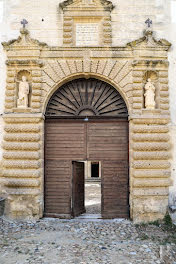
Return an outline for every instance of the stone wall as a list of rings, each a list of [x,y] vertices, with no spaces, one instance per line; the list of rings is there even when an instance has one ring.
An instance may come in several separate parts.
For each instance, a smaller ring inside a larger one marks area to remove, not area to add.
[[[176,29],[176,24],[171,18],[170,1],[164,0],[143,0],[137,1],[131,0],[125,1],[121,0],[115,1],[113,1],[114,8],[111,14],[112,24],[112,45],[117,46],[126,45],[126,43],[135,40],[142,36],[142,32],[145,27],[144,21],[149,17],[153,20],[153,28],[156,38],[164,38],[168,40],[172,43],[172,47],[169,52],[169,80],[170,104],[168,104],[168,90],[167,81],[165,84],[165,77],[160,76],[163,87],[167,87],[162,92],[161,109],[168,111],[170,105],[171,114],[171,121],[169,124],[171,139],[172,155],[168,156],[167,151],[164,146],[168,139],[168,134],[161,137],[162,143],[160,148],[165,148],[159,150],[160,154],[154,162],[153,167],[158,166],[157,163],[161,164],[160,159],[162,154],[170,160],[171,164],[171,175],[173,180],[174,186],[170,188],[170,197],[169,201],[170,205],[176,205],[176,195],[175,191],[176,183],[176,116],[175,118],[176,106],[175,102],[176,94],[175,88],[176,78],[175,72],[176,56]],[[19,22],[25,17],[29,22],[28,27],[33,38],[46,43],[51,46],[62,46],[63,38],[62,30],[64,26],[62,22],[63,18],[62,10],[58,8],[59,4],[58,0],[43,1],[27,0],[25,1],[19,0],[11,1],[4,1],[4,17],[3,21],[0,25],[0,40],[7,41],[18,37],[21,26]],[[5,62],[6,56],[1,45],[0,52],[0,57],[2,62],[0,66],[0,114],[3,112],[5,90],[6,70]],[[133,106],[137,113],[142,107],[142,100],[139,87],[139,80],[141,76],[133,76],[135,85],[133,93]],[[53,81],[52,70],[52,60],[45,68],[43,72],[42,78],[46,79],[50,77],[50,81],[45,81],[42,92],[43,101],[51,86]],[[40,89],[38,83],[34,84],[33,107],[40,112],[40,108],[38,99],[40,95]],[[165,204],[167,204],[167,192],[162,191],[156,200],[151,200],[147,203],[157,209],[161,201],[159,199],[164,195]],[[166,176],[169,176],[168,173],[162,175],[160,184],[165,188],[170,185]],[[134,184],[140,189],[142,175],[135,178]],[[3,121],[0,115],[0,141],[2,140]],[[101,72],[101,64],[97,66],[95,59],[91,69],[97,69]],[[154,149],[158,151],[156,139],[157,135],[153,134]],[[134,139],[135,148],[141,148],[140,142],[135,142],[136,139]],[[153,187],[157,187],[155,183],[148,181],[143,185],[148,184]],[[134,159],[138,160],[140,153],[135,155]],[[139,205],[134,198],[134,207]],[[142,208],[147,208],[145,204],[141,203]],[[79,62],[77,67],[84,67]],[[0,148],[0,160],[2,156],[2,151]],[[133,92],[129,90],[129,98]],[[67,70],[72,69],[68,64]],[[115,64],[111,74],[115,71]],[[7,92],[6,97],[9,97],[9,92]],[[136,149],[139,153],[142,149]],[[61,75],[62,70],[58,69]],[[147,166],[146,163],[140,166]],[[87,69],[87,60],[85,63]],[[148,142],[146,133],[146,142]],[[128,90],[128,86],[124,87]],[[152,146],[149,141],[150,148]],[[69,75],[66,72],[66,77]],[[162,126],[162,123],[157,125]],[[31,214],[30,209],[28,214]],[[138,178],[140,178],[140,184]],[[62,60],[61,67],[62,69]]]
[[[169,1],[163,0],[142,0],[138,1],[130,0],[126,1],[120,0],[113,0],[112,2],[114,6],[111,17],[112,19],[112,33],[113,45],[118,46],[123,45],[132,40],[139,38],[144,28],[145,20],[149,17],[154,21],[153,30],[158,32],[159,37],[163,36],[167,38],[169,33],[167,30],[170,22]],[[32,37],[37,39],[42,42],[46,42],[50,45],[55,45],[59,46],[62,45],[62,30],[63,26],[62,21],[63,15],[62,10],[58,8],[59,4],[63,1],[59,0],[42,1],[28,0],[25,1],[19,0],[14,1],[5,1],[5,21],[9,30],[6,38],[11,39],[13,34],[14,36],[20,28],[20,21],[24,16],[29,22],[28,29],[30,30]]]
[[[168,70],[167,53],[171,44],[164,40],[157,41],[150,30],[146,31],[143,37],[120,48],[104,47],[85,48],[81,47],[50,47],[31,38],[28,31],[24,29],[20,31],[21,35],[17,40],[2,43],[7,53],[7,72],[5,102],[3,149],[3,168],[1,180],[3,187],[3,192],[9,196],[5,214],[14,218],[24,218],[41,217],[43,210],[43,167],[44,132],[42,115],[49,100],[54,91],[64,83],[77,77],[94,77],[105,81],[113,85],[123,97],[127,105],[128,109],[130,124],[130,205],[132,219],[137,222],[161,219],[166,213],[168,201],[168,189],[171,184],[170,175],[170,158],[169,115]],[[30,74],[31,100],[30,107],[26,109],[19,109],[16,104],[17,100],[16,92],[18,85],[18,76],[21,72]],[[157,107],[153,110],[144,109],[144,86],[150,75],[154,82],[157,92]]]
[[[42,130],[42,115],[31,116],[23,114],[17,114],[9,116],[11,115],[4,116],[5,126],[4,125],[3,150],[4,148],[3,157],[3,168],[1,182],[5,195],[8,194],[8,201],[6,204],[6,214],[12,218],[26,218],[28,219],[42,216],[43,203],[42,201],[43,191],[42,165]]]

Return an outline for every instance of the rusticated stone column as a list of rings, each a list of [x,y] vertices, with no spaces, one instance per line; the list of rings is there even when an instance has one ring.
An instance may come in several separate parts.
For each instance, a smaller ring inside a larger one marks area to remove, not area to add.
[[[42,216],[43,206],[43,178],[42,180],[43,170],[42,144],[43,138],[43,119],[41,114],[5,114],[4,119],[5,125],[4,129],[3,154],[3,160],[2,164],[3,166],[1,182],[3,191],[3,193],[8,195],[6,210],[6,215],[13,218],[23,218],[27,219],[34,218],[38,218]]]
[[[132,202],[132,214],[134,222],[143,222],[152,221],[158,219],[162,219],[166,212],[168,203],[168,197],[169,187],[171,184],[170,175],[171,175],[169,158],[170,160],[170,148],[171,148],[168,123],[170,118],[158,115],[154,109],[153,113],[144,113],[145,117],[134,117],[131,121],[132,125],[132,164],[131,162],[132,170],[132,180],[131,184],[132,189],[131,196],[133,197]]]
[[[15,79],[16,71],[13,69],[9,68],[7,71],[7,77],[6,81],[7,85],[6,85],[5,102],[5,112],[13,112],[13,110],[12,109],[16,107],[16,84]]]
[[[32,89],[31,106],[31,111],[35,113],[37,113],[41,112],[41,103],[42,87],[42,72],[40,68],[37,68],[32,70]]]

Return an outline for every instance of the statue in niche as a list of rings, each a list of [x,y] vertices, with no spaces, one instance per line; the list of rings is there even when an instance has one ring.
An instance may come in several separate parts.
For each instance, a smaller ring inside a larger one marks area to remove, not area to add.
[[[155,87],[150,78],[147,81],[146,85],[145,86],[145,91],[144,95],[145,99],[145,108],[148,109],[155,109]]]
[[[18,94],[17,107],[20,108],[28,108],[28,103],[29,99],[28,101],[29,91],[29,83],[27,81],[26,76],[22,76],[22,81],[19,82],[19,90]]]

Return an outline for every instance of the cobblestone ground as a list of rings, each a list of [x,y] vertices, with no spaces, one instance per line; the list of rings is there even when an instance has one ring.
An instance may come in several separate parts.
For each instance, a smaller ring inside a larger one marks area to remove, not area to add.
[[[173,230],[166,231],[163,226],[147,225],[135,225],[131,222],[127,220],[77,220],[79,219],[68,220],[50,219],[46,218],[39,221],[15,222],[0,218],[0,264],[23,264],[27,263],[40,264],[120,264],[137,264],[135,263],[159,264],[163,263],[168,264],[176,264],[176,237]]]

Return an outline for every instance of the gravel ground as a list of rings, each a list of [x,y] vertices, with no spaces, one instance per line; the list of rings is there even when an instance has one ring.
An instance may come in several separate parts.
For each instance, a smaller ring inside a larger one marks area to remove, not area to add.
[[[62,220],[49,218],[45,218],[38,221],[29,221],[25,222],[19,221],[10,221],[4,218],[0,218],[0,264],[23,264],[27,263],[40,264],[113,264],[131,264],[135,263],[160,264],[176,264],[176,231],[174,234],[173,230],[167,230],[163,226],[147,225],[135,225],[131,222],[127,220],[81,220],[77,219],[69,220]]]

